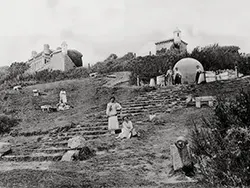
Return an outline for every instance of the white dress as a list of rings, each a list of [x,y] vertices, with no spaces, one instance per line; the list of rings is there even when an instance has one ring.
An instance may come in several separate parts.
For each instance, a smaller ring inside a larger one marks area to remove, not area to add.
[[[115,130],[119,129],[119,124],[117,116],[117,110],[121,110],[122,107],[121,106],[119,103],[111,103],[111,102],[107,104],[106,114],[109,116],[108,121],[108,130]]]
[[[130,121],[126,122],[125,120],[122,125],[123,125],[122,132],[117,136],[120,138],[127,138],[127,139],[131,137],[131,132],[133,128],[132,122]]]

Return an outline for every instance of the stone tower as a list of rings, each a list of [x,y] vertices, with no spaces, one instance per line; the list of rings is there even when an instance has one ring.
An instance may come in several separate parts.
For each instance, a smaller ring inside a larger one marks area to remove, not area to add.
[[[174,35],[174,43],[177,44],[181,43],[181,31],[177,28],[176,28],[173,33]]]
[[[65,56],[66,55],[68,50],[68,46],[66,42],[64,42],[66,41],[62,42],[61,46],[62,52]]]

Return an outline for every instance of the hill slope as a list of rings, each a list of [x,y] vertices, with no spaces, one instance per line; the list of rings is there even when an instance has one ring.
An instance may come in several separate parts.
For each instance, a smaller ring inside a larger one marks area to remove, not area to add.
[[[105,110],[107,102],[108,102],[111,95],[115,95],[118,100],[122,100],[133,94],[133,89],[111,88],[101,87],[111,79],[105,78],[95,78],[93,79],[89,78],[87,79],[62,81],[51,83],[35,85],[24,88],[21,92],[10,90],[1,92],[1,102],[0,112],[9,114],[14,116],[14,117],[22,119],[22,121],[19,126],[19,131],[25,131],[46,130],[55,127],[68,125],[72,122],[76,122],[83,121],[87,113],[103,110]],[[72,109],[64,111],[50,113],[42,112],[40,106],[45,105],[56,105],[59,101],[59,94],[61,90],[65,90],[67,94],[68,103],[74,107]],[[42,95],[34,98],[32,91],[33,89],[37,89],[41,91]]]

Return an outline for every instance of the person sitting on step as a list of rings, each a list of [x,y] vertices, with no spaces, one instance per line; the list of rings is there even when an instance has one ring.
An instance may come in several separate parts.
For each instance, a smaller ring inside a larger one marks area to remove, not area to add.
[[[139,136],[134,127],[133,126],[132,122],[129,120],[128,116],[124,116],[123,118],[122,129],[121,133],[115,138],[124,138],[128,139],[132,137]]]

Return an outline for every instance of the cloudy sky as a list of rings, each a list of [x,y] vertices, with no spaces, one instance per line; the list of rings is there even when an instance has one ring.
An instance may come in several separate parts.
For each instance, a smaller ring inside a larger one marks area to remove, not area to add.
[[[9,65],[15,61],[26,61],[31,55],[32,50],[39,52],[43,50],[43,44],[49,44],[52,49],[56,49],[65,40],[68,44],[69,48],[79,50],[84,56],[84,64],[93,63],[104,60],[109,54],[114,53],[121,56],[128,52],[134,52],[140,55],[146,55],[150,51],[155,52],[155,42],[168,39],[173,36],[173,31],[177,26],[182,32],[182,39],[188,43],[188,50],[190,51],[197,46],[204,46],[209,44],[218,43],[222,45],[238,45],[243,52],[250,52],[250,19],[249,2],[245,0],[180,0],[176,1],[170,0],[0,0],[1,4],[0,9],[0,22],[1,26],[0,33],[0,66]]]

